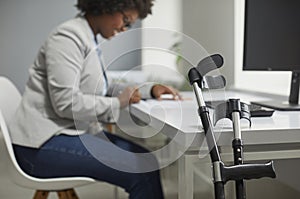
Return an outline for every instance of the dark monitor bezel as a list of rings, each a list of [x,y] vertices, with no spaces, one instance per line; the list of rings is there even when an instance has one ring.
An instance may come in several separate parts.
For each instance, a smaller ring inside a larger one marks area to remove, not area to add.
[[[249,48],[248,41],[248,33],[249,35],[248,26],[248,20],[249,13],[248,15],[249,9],[248,10],[249,4],[248,6],[249,2],[254,0],[245,0],[244,24],[243,47],[243,71],[300,71],[300,62],[299,60],[299,64],[285,65],[274,65],[276,64],[263,65],[255,64],[255,66],[249,64],[249,61],[247,61],[248,57],[248,46]],[[286,0],[281,0],[284,1]]]
[[[287,102],[283,102],[274,100],[270,101],[262,102],[254,102],[252,103],[282,111],[300,111],[299,97],[300,81],[300,65],[292,65],[278,66],[274,67],[274,65],[272,66],[254,66],[256,67],[246,66],[248,65],[246,60],[247,58],[247,40],[248,28],[247,24],[248,20],[248,2],[252,0],[245,0],[244,26],[244,30],[243,53],[243,71],[290,71],[292,72],[291,81],[290,92],[289,97]]]

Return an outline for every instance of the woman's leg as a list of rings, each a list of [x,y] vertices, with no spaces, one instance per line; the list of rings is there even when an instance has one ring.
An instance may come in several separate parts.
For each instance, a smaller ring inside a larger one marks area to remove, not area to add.
[[[163,197],[160,179],[159,171],[152,171],[140,173],[126,172],[131,170],[147,164],[157,164],[155,158],[149,159],[138,159],[136,154],[148,152],[147,150],[131,142],[113,135],[105,134],[109,138],[110,142],[102,138],[103,134],[99,137],[88,134],[77,136],[60,135],[52,138],[39,149],[36,149],[14,145],[14,148],[18,162],[23,170],[29,174],[40,178],[55,177],[70,177],[75,176],[90,177],[101,181],[105,181],[123,187],[129,194],[131,199],[159,199]],[[132,153],[125,153],[124,157],[119,154],[121,148]],[[129,167],[120,170],[121,167]],[[125,158],[129,161],[121,160]],[[119,147],[111,147],[116,145]],[[111,142],[115,143],[112,146]],[[101,151],[100,154],[96,152]]]

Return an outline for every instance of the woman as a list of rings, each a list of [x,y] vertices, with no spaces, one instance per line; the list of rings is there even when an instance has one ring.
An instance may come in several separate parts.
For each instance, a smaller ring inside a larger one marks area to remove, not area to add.
[[[30,69],[30,76],[20,105],[13,120],[9,126],[18,163],[25,172],[33,176],[43,178],[52,177],[85,176],[117,185],[124,188],[132,199],[143,198],[155,199],[164,198],[158,171],[140,172],[127,172],[134,168],[138,168],[141,162],[136,157],[136,153],[148,153],[145,149],[135,144],[103,131],[102,127],[98,125],[99,135],[90,134],[86,124],[98,122],[114,122],[118,117],[120,109],[132,103],[137,103],[142,98],[159,98],[162,93],[169,93],[176,97],[177,93],[173,88],[161,85],[146,85],[139,88],[135,87],[127,87],[114,93],[116,87],[107,85],[106,77],[101,60],[101,50],[98,44],[104,39],[109,39],[118,33],[124,31],[139,18],[143,19],[151,12],[152,0],[79,0],[77,6],[80,11],[78,16],[58,26],[49,36],[41,48],[34,63]],[[118,147],[130,152],[127,157],[129,161],[121,162],[120,156],[114,146]],[[145,160],[146,164],[157,164],[155,157]],[[114,165],[123,166],[124,170],[115,169]],[[107,143],[111,141],[114,145]]]

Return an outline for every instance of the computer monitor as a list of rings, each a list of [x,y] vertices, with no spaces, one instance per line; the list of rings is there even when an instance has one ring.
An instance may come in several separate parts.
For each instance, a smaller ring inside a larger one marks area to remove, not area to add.
[[[299,99],[300,66],[300,0],[245,0],[245,18],[244,43],[243,70],[262,71],[291,71],[292,73],[289,101],[287,102],[274,101],[262,102],[253,102],[257,104],[279,110],[300,110]]]

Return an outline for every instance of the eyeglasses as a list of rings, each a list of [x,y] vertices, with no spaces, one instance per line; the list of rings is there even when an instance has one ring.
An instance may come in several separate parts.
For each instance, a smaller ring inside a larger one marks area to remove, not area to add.
[[[131,22],[124,12],[121,12],[121,13],[123,16],[123,23],[125,28],[130,29],[132,25],[131,26]]]

